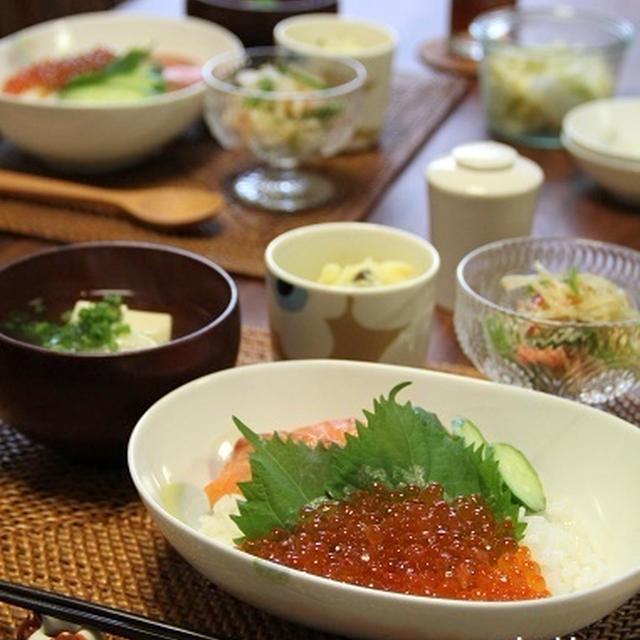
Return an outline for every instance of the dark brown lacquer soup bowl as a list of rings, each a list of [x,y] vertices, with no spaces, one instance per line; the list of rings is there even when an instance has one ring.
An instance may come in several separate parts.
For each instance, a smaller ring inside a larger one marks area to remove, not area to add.
[[[127,242],[96,242],[71,245],[44,251],[13,262],[0,269],[0,417],[28,436],[71,456],[124,463],[126,443],[136,421],[151,404],[171,390],[194,378],[235,365],[239,346],[240,318],[237,288],[229,275],[213,262],[191,253],[161,245]],[[106,294],[117,295],[131,309],[163,312],[171,315],[173,325],[170,340],[165,344],[128,351],[91,352],[58,350],[31,343],[8,332],[4,319],[38,301],[45,320],[54,321],[79,299],[97,300]]]

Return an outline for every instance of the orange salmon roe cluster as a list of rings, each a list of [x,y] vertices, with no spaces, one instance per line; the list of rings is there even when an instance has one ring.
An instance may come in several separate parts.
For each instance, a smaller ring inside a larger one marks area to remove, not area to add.
[[[30,89],[38,87],[45,93],[60,89],[65,86],[74,78],[83,73],[99,71],[105,67],[115,58],[115,54],[108,49],[99,47],[87,53],[59,60],[47,60],[32,65],[20,71],[5,82],[3,89],[6,93],[19,94]]]
[[[269,535],[243,543],[241,548],[248,553],[297,569],[339,581],[376,589],[416,595],[475,600],[515,600],[547,597],[549,593],[539,567],[531,558],[527,547],[517,545],[510,520],[497,521],[482,498],[476,495],[455,498],[451,503],[445,501],[442,486],[434,483],[423,489],[413,486],[393,492],[377,484],[366,490],[355,492],[345,501],[325,503],[316,508],[302,509],[300,521],[294,531],[276,530]]]

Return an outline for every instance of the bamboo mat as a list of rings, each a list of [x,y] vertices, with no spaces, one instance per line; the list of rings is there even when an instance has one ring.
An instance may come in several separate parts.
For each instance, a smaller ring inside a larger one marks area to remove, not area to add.
[[[394,82],[387,123],[379,149],[366,152],[346,154],[316,163],[316,169],[330,175],[339,191],[332,202],[319,208],[296,214],[277,214],[246,209],[229,197],[222,213],[216,220],[206,222],[179,233],[145,227],[120,215],[105,215],[105,210],[72,208],[53,203],[42,204],[6,198],[0,199],[0,230],[62,242],[75,242],[99,240],[131,240],[165,243],[196,252],[213,260],[232,273],[259,277],[263,275],[263,251],[273,237],[291,228],[317,222],[364,219],[390,184],[461,98],[470,84],[465,80],[454,76],[426,74],[419,75],[397,74]],[[209,188],[227,191],[232,176],[252,164],[252,160],[241,152],[221,150],[201,124],[153,159],[138,167],[110,176],[84,181],[101,186],[132,187],[173,184],[200,184]],[[6,144],[0,146],[0,166],[35,173],[43,173],[44,169]],[[417,184],[416,207],[420,207],[423,192]]]
[[[297,626],[241,602],[221,591],[195,571],[170,548],[149,518],[124,469],[98,469],[70,462],[23,437],[8,425],[0,424],[0,577],[125,609],[219,636],[241,640],[333,640],[335,636]],[[640,638],[640,593],[609,616],[565,640],[630,640]],[[268,336],[264,331],[244,329],[239,364],[267,361],[271,357]],[[0,604],[0,638],[7,640],[15,637],[15,629],[26,614],[22,610]],[[479,375],[475,370],[465,367],[433,366],[439,370],[466,375]]]

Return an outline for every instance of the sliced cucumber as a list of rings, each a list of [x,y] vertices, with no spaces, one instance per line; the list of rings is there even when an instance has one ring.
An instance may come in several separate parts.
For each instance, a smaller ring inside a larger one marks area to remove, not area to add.
[[[475,424],[466,418],[462,417],[457,417],[452,420],[452,427],[453,435],[457,437],[462,438],[467,446],[473,446],[474,450],[482,447],[488,444],[488,443],[479,429]]]
[[[156,70],[154,65],[148,62],[141,62],[133,69],[105,75],[97,75],[95,80],[80,82],[76,84],[72,83],[59,91],[59,97],[66,100],[99,101],[109,101],[138,100],[148,96],[164,92],[162,74]]]
[[[491,447],[500,472],[507,486],[518,500],[529,510],[533,512],[542,512],[546,507],[546,498],[542,484],[536,471],[523,453],[512,445],[504,443],[493,443]]]

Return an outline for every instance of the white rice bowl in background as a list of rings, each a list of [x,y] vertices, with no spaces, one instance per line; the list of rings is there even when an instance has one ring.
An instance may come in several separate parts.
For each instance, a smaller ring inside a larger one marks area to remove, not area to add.
[[[178,135],[202,115],[205,86],[203,80],[181,89],[135,100],[86,102],[82,101],[37,98],[0,92],[0,131],[5,138],[22,150],[59,169],[86,173],[107,171],[133,164],[155,152]],[[98,46],[107,47],[120,55],[132,48],[150,47],[152,54],[181,57],[200,67],[210,57],[226,52],[239,51],[243,48],[237,37],[229,31],[208,21],[190,17],[169,17],[120,13],[107,11],[85,13],[44,22],[24,29],[0,39],[0,82],[4,82],[18,71],[46,59],[57,59],[88,52]]]
[[[398,640],[497,640],[516,637],[546,638],[576,631],[614,610],[640,589],[640,509],[640,430],[607,413],[554,396],[494,383],[417,369],[368,363],[314,360],[271,363],[231,369],[198,379],[170,393],[149,409],[133,431],[129,447],[129,470],[143,500],[168,540],[188,562],[223,589],[256,606],[300,623],[347,635]],[[523,451],[541,476],[550,504],[544,516],[529,516],[526,540],[554,595],[544,599],[506,602],[482,602],[413,596],[369,589],[332,581],[258,559],[208,536],[226,535],[208,515],[209,509],[203,488],[218,473],[239,435],[230,418],[234,414],[255,431],[289,430],[326,419],[362,416],[362,409],[370,409],[374,398],[386,394],[399,382],[412,381],[397,398],[435,412],[447,427],[456,414],[471,418],[490,442],[507,441]]]

